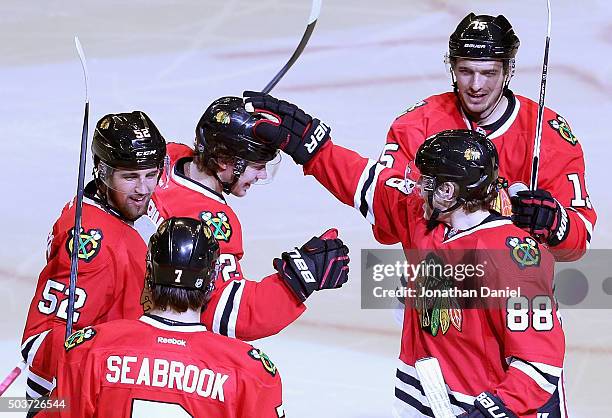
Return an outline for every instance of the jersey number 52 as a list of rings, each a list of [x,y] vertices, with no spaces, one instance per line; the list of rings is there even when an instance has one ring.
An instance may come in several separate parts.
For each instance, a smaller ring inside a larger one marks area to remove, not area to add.
[[[68,296],[69,290],[65,284],[49,279],[46,283],[42,293],[42,300],[39,301],[38,305],[38,309],[42,314],[49,315],[55,314],[60,318],[67,320],[68,298],[67,297],[59,302],[58,294],[64,294]],[[81,314],[77,311],[84,306],[87,295],[83,289],[77,287],[75,290],[75,299],[73,321],[76,322]]]

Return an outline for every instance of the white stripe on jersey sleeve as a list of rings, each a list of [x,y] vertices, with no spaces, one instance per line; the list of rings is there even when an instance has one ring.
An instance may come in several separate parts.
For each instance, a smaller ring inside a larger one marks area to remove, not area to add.
[[[557,388],[556,384],[552,384],[536,370],[534,369],[535,365],[531,365],[515,358],[510,364],[510,367],[513,367],[519,370],[528,376],[543,390],[551,394],[553,394]],[[552,365],[547,367],[553,367]]]
[[[236,333],[236,324],[242,296],[245,285],[245,280],[243,279],[236,282],[240,282],[240,286],[237,290],[234,297],[232,311],[231,311],[227,328],[227,334],[229,337],[236,338],[235,331]]]
[[[361,212],[364,217],[373,225],[375,224],[375,220],[373,208],[373,201],[377,180],[380,174],[385,167],[385,166],[374,160],[369,160],[360,177],[354,196],[354,208]],[[367,206],[367,210],[364,214],[362,210],[362,203]],[[373,167],[375,167],[373,173],[371,173]],[[361,199],[363,195],[364,200]]]
[[[589,221],[578,211],[573,208],[569,207],[565,209],[567,209],[572,211],[577,214],[584,224],[587,231],[589,235],[587,236],[592,238],[593,234],[593,224]],[[590,241],[587,237],[586,242],[586,249],[590,249]]]
[[[50,329],[29,338],[22,344],[22,350],[33,340],[35,340],[33,344],[28,352],[26,361],[28,365],[31,365],[34,358],[40,346],[50,331]]]

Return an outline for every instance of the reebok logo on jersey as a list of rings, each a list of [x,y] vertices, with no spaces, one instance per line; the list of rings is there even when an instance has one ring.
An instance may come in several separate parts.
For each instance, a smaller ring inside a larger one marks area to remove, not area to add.
[[[158,344],[159,343],[166,344],[172,344],[186,347],[186,341],[181,339],[169,338],[167,338],[159,336],[157,339]]]

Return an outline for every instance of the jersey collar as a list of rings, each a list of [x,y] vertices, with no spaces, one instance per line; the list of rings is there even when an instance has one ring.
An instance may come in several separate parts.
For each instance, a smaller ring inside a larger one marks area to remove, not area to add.
[[[184,164],[193,160],[189,157],[180,158],[175,164],[171,172],[171,179],[178,184],[193,191],[224,204],[227,204],[223,195],[217,192],[203,184],[196,181],[186,176],[184,170]]]
[[[510,89],[506,89],[504,95],[508,101],[508,105],[502,116],[496,121],[488,125],[478,126],[478,124],[470,119],[459,104],[460,111],[468,129],[472,130],[476,130],[488,136],[489,139],[494,139],[504,134],[516,120],[520,107],[520,101],[517,100],[514,94]]]
[[[139,320],[158,329],[181,332],[198,332],[207,331],[206,327],[199,323],[185,323],[171,320],[155,315],[146,314],[141,316]]]
[[[451,234],[452,230],[448,229],[445,233],[445,238],[442,242],[447,243],[466,236],[478,231],[485,229],[493,228],[504,225],[513,224],[509,217],[504,217],[500,215],[495,213],[491,213],[488,217],[484,219],[481,223],[465,230],[456,232]]]

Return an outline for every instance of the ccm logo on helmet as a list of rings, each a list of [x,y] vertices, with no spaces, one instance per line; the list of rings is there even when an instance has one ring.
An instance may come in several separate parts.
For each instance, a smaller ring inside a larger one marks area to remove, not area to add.
[[[138,157],[142,157],[152,155],[157,153],[157,150],[148,150],[146,151],[140,151],[136,152],[136,156]]]
[[[328,133],[329,129],[323,122],[320,122],[313,132],[310,137],[311,141],[305,144],[306,147],[309,154],[313,152],[317,147],[318,143],[325,138]]]
[[[315,283],[316,281],[313,275],[308,268],[307,264],[305,262],[301,257],[301,255],[297,248],[288,253],[300,271],[300,273],[305,281],[305,282],[310,283]]]

